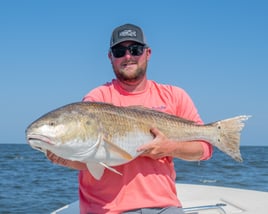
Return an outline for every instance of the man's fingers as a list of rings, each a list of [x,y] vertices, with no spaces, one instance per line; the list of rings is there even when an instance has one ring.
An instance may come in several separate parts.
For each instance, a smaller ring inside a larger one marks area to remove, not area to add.
[[[137,149],[137,153],[138,152],[148,153],[149,151],[149,149],[147,149],[148,145],[149,144],[146,144],[141,146]]]
[[[150,130],[150,131],[155,138],[158,137],[164,137],[164,135],[158,128],[154,127],[153,126]]]
[[[50,160],[52,161],[53,160],[53,156],[55,156],[51,151],[47,150],[46,153],[46,157]]]
[[[155,137],[161,133],[156,127],[154,127],[150,129],[150,131],[154,137]]]
[[[66,165],[66,160],[56,155],[50,151],[47,151],[46,155],[49,160],[56,164],[65,165]]]

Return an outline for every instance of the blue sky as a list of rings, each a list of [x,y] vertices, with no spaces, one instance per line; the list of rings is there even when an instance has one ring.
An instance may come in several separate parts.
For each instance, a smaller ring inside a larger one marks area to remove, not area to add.
[[[242,114],[249,114],[253,116],[246,122],[246,126],[242,133],[241,145],[268,145],[266,136],[268,116],[267,76],[268,68],[268,1],[228,0],[224,1],[206,0],[140,1],[108,1],[48,0],[44,1],[28,0],[12,0],[8,1],[0,0],[0,97],[1,101],[0,122],[0,143],[26,143],[24,131],[31,122],[48,111],[69,103],[79,101],[90,90],[99,85],[111,80],[114,76],[107,54],[111,32],[116,26],[127,23],[137,24],[143,28],[146,35],[147,41],[152,49],[152,55],[148,69],[148,77],[162,83],[176,85],[185,89],[195,102],[201,116],[206,123]]]

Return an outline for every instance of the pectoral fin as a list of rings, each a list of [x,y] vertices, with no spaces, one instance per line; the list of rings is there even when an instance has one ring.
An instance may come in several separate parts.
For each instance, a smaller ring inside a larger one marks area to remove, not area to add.
[[[118,174],[122,176],[122,173],[119,172],[113,168],[109,166],[102,162],[100,162],[101,165],[110,170],[116,173],[117,174]]]
[[[121,175],[122,177],[122,173],[119,172],[113,168],[102,162],[97,163],[93,162],[89,163],[87,163],[87,167],[92,176],[97,180],[100,180],[102,176],[104,173],[105,168],[106,168],[117,174]]]
[[[107,144],[107,148],[112,152],[116,153],[117,154],[124,159],[129,161],[133,159],[132,155],[127,152],[107,139],[105,138],[103,138],[104,142]]]
[[[105,167],[102,165],[96,162],[91,162],[86,164],[88,169],[91,174],[96,180],[100,180],[100,179],[102,176],[104,172]]]

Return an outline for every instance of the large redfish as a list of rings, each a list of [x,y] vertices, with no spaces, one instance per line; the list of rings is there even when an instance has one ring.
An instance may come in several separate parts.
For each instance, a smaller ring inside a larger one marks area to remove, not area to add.
[[[141,107],[118,107],[110,104],[91,102],[78,102],[61,107],[46,114],[35,121],[27,128],[26,135],[28,143],[35,149],[45,152],[48,150],[65,159],[83,162],[87,164],[88,169],[96,179],[100,179],[105,168],[115,171],[112,166],[123,164],[132,160],[141,154],[136,151],[138,147],[151,141],[153,137],[150,131],[151,127],[156,127],[169,138],[178,141],[186,141],[203,140],[208,142],[237,161],[242,161],[240,150],[240,132],[244,126],[243,121],[248,119],[249,116],[240,116],[203,125],[198,125],[190,121],[171,115]]]

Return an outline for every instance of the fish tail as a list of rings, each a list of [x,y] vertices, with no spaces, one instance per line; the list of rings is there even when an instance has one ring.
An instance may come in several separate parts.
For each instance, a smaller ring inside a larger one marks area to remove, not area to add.
[[[242,162],[243,160],[241,156],[240,149],[240,133],[244,126],[244,121],[248,119],[251,116],[245,115],[241,115],[243,116],[239,116],[224,120],[219,121],[214,123],[213,126],[215,126],[217,129],[219,136],[215,143],[214,144],[217,148],[231,157],[235,160],[239,162]]]

